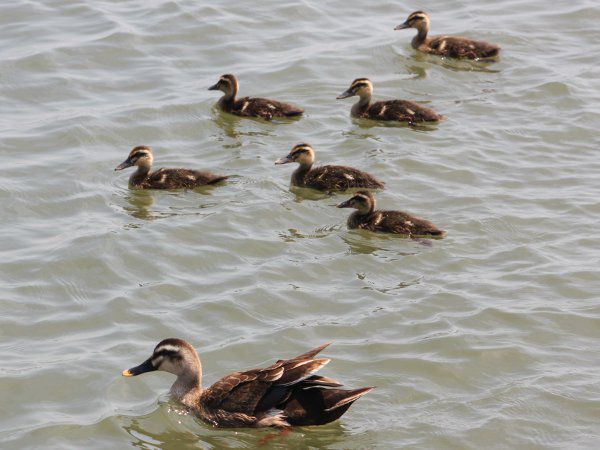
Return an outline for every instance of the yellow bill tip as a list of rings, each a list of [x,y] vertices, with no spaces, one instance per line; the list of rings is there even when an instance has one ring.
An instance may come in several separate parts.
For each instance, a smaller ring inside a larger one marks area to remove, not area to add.
[[[133,372],[132,374],[129,370],[125,370],[122,372],[122,376],[127,377],[131,377],[133,376]]]

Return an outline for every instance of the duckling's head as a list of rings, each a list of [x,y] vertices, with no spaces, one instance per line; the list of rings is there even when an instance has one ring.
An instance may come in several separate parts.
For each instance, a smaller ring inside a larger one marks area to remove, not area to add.
[[[238,82],[235,76],[231,74],[225,74],[220,77],[218,82],[210,87],[209,86],[209,90],[220,90],[226,94],[224,95],[230,96],[234,96],[237,92],[239,87]]]
[[[149,170],[152,165],[153,160],[153,156],[152,151],[149,147],[145,146],[135,146],[131,151],[128,156],[128,158],[114,169],[115,171],[122,170],[129,167],[133,166],[137,166]]]
[[[138,366],[123,371],[122,375],[126,377],[130,377],[153,371],[163,371],[171,373],[179,377],[191,373],[200,373],[201,367],[199,358],[194,348],[187,342],[181,339],[173,338],[169,338],[161,341],[155,348],[151,357]]]
[[[427,31],[429,28],[429,24],[430,22],[428,14],[422,11],[415,11],[409,15],[405,22],[399,25],[393,29],[398,30],[409,28],[415,28],[418,30],[426,29]]]
[[[353,208],[358,210],[362,214],[366,214],[374,210],[376,205],[376,201],[374,196],[372,192],[366,191],[358,191],[355,195],[346,201],[341,203],[336,206],[339,208]]]
[[[301,143],[294,146],[291,150],[288,155],[277,160],[274,164],[285,164],[294,162],[298,163],[302,166],[310,166],[314,163],[315,157],[315,151],[309,144]]]
[[[342,99],[354,96],[358,96],[362,98],[366,96],[371,97],[373,90],[373,86],[371,82],[368,78],[356,78],[351,84],[349,88],[337,97],[337,99]]]

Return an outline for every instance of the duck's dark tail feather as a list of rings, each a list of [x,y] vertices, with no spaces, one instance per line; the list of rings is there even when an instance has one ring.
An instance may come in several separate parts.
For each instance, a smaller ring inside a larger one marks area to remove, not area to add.
[[[367,387],[353,390],[333,389],[325,389],[314,386],[297,387],[291,394],[283,410],[285,417],[290,424],[298,426],[321,425],[326,424],[336,420],[342,416],[349,408],[353,402],[373,389],[373,387]]]

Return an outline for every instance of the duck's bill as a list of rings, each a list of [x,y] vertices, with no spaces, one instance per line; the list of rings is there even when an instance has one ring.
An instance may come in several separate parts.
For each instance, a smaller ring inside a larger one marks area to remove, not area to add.
[[[117,166],[114,170],[117,171],[122,170],[129,167],[133,166],[133,165],[128,159]]]
[[[286,155],[288,156],[280,158],[274,162],[277,165],[285,164],[293,162],[293,159],[289,156],[291,155]]]
[[[348,200],[343,202],[337,205],[337,208],[347,208],[351,207],[350,202],[351,204],[351,199]]]
[[[410,27],[410,25],[406,22],[403,23],[395,27],[394,30],[400,30],[405,29]]]
[[[350,97],[354,95],[353,92],[349,89],[348,89],[341,94],[336,97],[336,99],[344,99]]]
[[[213,85],[208,88],[208,90],[219,90],[218,83],[217,83]]]
[[[151,357],[141,364],[135,367],[123,371],[122,374],[123,376],[128,377],[136,376],[144,373],[153,371],[158,370],[152,365]]]

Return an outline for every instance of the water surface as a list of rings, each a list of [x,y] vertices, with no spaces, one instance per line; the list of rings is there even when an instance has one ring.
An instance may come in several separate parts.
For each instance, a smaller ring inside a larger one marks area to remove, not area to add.
[[[413,4],[334,1],[195,2],[191,1],[104,2],[18,0],[0,5],[0,147],[3,171],[0,180],[0,361],[0,442],[3,448],[251,448],[269,436],[264,448],[595,448],[599,440],[600,400],[600,322],[598,262],[600,80],[598,74],[600,8],[594,1],[456,1]],[[207,383],[234,370],[260,366],[333,340],[325,355],[333,360],[322,372],[353,387],[376,385],[377,389],[358,401],[338,423],[272,438],[270,430],[215,430],[187,415],[167,396],[172,377],[158,372],[133,379],[121,378],[120,371],[144,360],[158,341],[171,335],[187,339],[201,352]],[[369,171],[388,184],[378,198],[380,207],[403,209],[430,219],[449,233],[446,239],[431,244],[346,230],[347,211],[332,206],[346,198],[289,190],[291,167],[272,164],[300,140],[313,144],[321,163],[346,164]],[[157,166],[206,168],[235,176],[224,186],[185,192],[137,192],[127,189],[127,173],[112,171],[135,144],[153,147]],[[372,78],[376,97],[420,100],[449,118],[431,129],[374,125],[350,119],[351,100],[334,100],[356,76]],[[417,54],[409,47],[413,31],[392,31],[414,8],[430,11],[433,32],[463,34],[501,44],[503,56],[493,65],[446,61]],[[215,112],[216,94],[206,89],[227,71],[239,75],[242,95],[267,96],[296,103],[308,111],[303,119],[278,124],[237,118]]]

